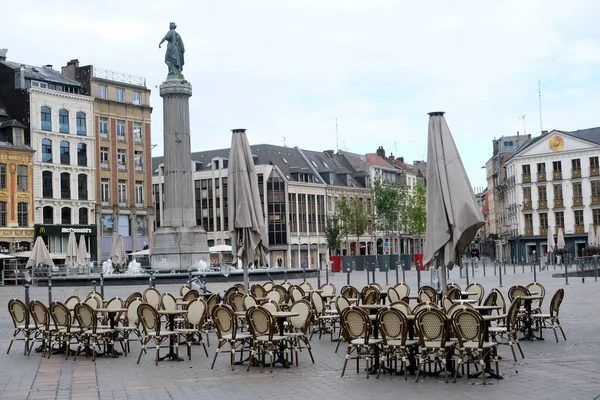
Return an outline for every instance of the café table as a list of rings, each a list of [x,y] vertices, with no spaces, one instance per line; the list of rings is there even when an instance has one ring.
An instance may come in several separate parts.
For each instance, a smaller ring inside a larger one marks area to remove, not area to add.
[[[526,312],[525,327],[526,335],[518,340],[528,340],[532,341],[534,338],[538,340],[544,340],[544,338],[540,336],[540,337],[535,336],[533,332],[533,326],[531,314],[532,314],[532,302],[536,300],[540,300],[544,297],[540,295],[528,295],[526,296],[518,296],[523,300]]]
[[[491,315],[492,311],[496,310],[501,309],[501,306],[474,306],[473,308],[481,314],[484,321],[484,337],[486,341],[490,342],[489,328],[492,321],[500,320],[505,318],[507,316],[505,314],[501,314]],[[500,380],[504,378],[494,370],[491,366],[491,355],[489,350],[485,358],[485,364],[484,371],[478,371],[477,373],[469,375],[469,377],[479,377],[481,373],[485,373],[491,378]]]
[[[284,332],[285,326],[285,320],[289,318],[299,316],[299,313],[295,312],[285,311],[279,311],[275,312],[271,312],[271,314],[276,320],[279,330],[279,335],[284,337],[285,330]],[[282,340],[280,344],[280,349],[277,360],[275,360],[275,363],[281,363],[285,368],[289,368],[289,364],[287,360],[284,356],[284,344]]]
[[[115,330],[116,324],[115,319],[117,314],[127,311],[127,308],[99,308],[94,311],[98,312],[107,313],[111,330],[113,330],[113,343],[107,346],[107,350],[103,353],[98,354],[95,356],[113,356],[113,350],[115,358],[123,354],[115,350],[114,349],[114,343],[117,339],[117,333]]]
[[[372,304],[368,305],[360,305],[359,308],[363,309],[369,313],[369,318],[372,324],[373,330],[373,337],[378,340],[379,336],[379,327],[377,321],[377,314],[380,309],[388,307],[386,305],[380,304]],[[375,359],[369,372],[370,374],[374,374],[378,372],[380,362],[379,358],[380,352],[379,347],[375,347]]]
[[[169,329],[172,333],[175,329],[175,316],[180,315],[187,314],[188,310],[157,310],[159,314],[167,316],[169,321]],[[170,360],[183,361],[183,358],[178,357],[174,351],[175,341],[178,340],[177,335],[171,335],[169,339],[169,353],[163,357],[159,358],[159,361],[163,361],[168,358]]]

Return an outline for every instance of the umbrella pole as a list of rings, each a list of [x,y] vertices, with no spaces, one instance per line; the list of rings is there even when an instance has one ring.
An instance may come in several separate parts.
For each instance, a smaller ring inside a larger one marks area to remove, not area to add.
[[[248,260],[244,260],[245,257],[243,257],[242,260],[243,265],[244,285],[247,294],[248,292],[249,294],[249,277],[248,264]]]
[[[442,294],[444,296],[446,296],[447,292],[447,277],[446,266],[440,263],[439,264],[439,260],[437,260],[439,268],[441,273],[440,275]]]

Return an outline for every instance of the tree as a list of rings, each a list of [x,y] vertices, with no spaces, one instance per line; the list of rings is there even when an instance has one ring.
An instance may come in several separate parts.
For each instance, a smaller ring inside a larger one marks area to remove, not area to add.
[[[397,229],[401,240],[404,234],[410,234],[411,220],[411,207],[412,195],[408,188],[405,184],[398,185],[398,210]],[[403,250],[407,253],[407,248]]]
[[[357,247],[360,243],[360,237],[366,232],[372,221],[372,213],[370,204],[357,197],[348,197],[349,217],[347,230],[357,238]],[[358,252],[358,246],[357,248],[357,254]]]
[[[334,255],[337,249],[341,248],[341,240],[344,234],[344,230],[337,211],[336,213],[327,214],[325,224],[325,236],[330,255]]]
[[[377,179],[374,183],[372,190],[373,208],[373,219],[374,231],[383,231],[387,239],[390,232],[393,231],[399,216],[400,206],[400,196],[401,188],[397,183],[391,182],[384,182],[380,179]]]
[[[414,236],[418,238],[422,237],[426,231],[426,189],[423,183],[418,182],[415,186],[414,191],[410,197],[409,208],[409,232]]]

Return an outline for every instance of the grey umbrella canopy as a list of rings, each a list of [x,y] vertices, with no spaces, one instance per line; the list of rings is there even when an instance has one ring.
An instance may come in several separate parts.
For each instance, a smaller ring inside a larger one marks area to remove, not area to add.
[[[555,246],[554,236],[553,235],[552,230],[549,226],[547,229],[547,252],[549,253],[554,252]]]
[[[117,233],[118,232],[113,232],[112,241],[112,245],[111,249],[110,258],[113,264],[117,264],[119,265],[123,264],[126,260],[126,255],[122,236]]]
[[[436,258],[441,268],[442,291],[446,294],[446,268],[452,268],[455,264],[460,265],[461,253],[469,246],[477,231],[484,223],[484,219],[476,200],[470,183],[451,133],[442,112],[431,112],[429,116],[427,174],[427,186],[426,205],[427,217],[426,234],[424,250],[424,262],[427,263]]]
[[[81,266],[85,266],[86,265],[89,258],[87,250],[85,240],[85,238],[82,234],[80,237],[79,244],[77,252],[76,262]]]
[[[559,227],[557,235],[557,249],[565,249],[566,245],[562,228]]]
[[[588,235],[588,246],[595,246],[596,242],[595,232],[594,231],[594,227],[593,223],[591,223],[589,224]]]
[[[54,268],[55,266],[48,250],[41,236],[38,236],[31,251],[31,255],[27,262],[26,267],[27,268],[31,267],[36,268],[39,264],[43,264]]]
[[[264,261],[269,251],[267,246],[268,240],[260,198],[258,180],[249,143],[244,129],[232,130],[232,141],[229,158],[228,169],[228,215],[229,225],[232,236],[232,253],[241,259],[244,271],[244,284],[247,291],[249,288],[248,263],[258,256]]]
[[[67,247],[66,258],[66,265],[72,268],[75,264],[77,259],[77,254],[78,250],[76,237],[74,232],[71,230],[69,234]]]

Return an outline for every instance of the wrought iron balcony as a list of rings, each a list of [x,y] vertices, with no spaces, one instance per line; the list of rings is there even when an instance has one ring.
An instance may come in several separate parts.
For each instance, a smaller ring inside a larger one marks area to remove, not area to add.
[[[573,197],[573,206],[583,206],[583,198],[581,197]]]
[[[561,180],[562,178],[562,171],[560,170],[556,170],[558,171],[553,171],[553,180]]]
[[[581,178],[582,174],[580,167],[579,169],[572,169],[572,178]]]
[[[575,225],[574,229],[576,234],[584,234],[585,228],[583,225]]]
[[[531,175],[529,174],[523,174],[522,177],[522,182],[525,183],[531,183]]]
[[[525,236],[533,236],[533,228],[531,227],[526,227],[525,230]]]
[[[594,167],[590,167],[590,176],[600,176],[600,168],[596,166],[597,167],[592,166]]]
[[[548,209],[548,205],[546,200],[539,200],[538,203],[538,209]]]
[[[537,177],[537,181],[540,182],[545,182],[546,180],[546,173],[544,172],[538,172]]]
[[[532,204],[531,200],[527,200],[527,198],[523,203],[523,210],[532,210]]]
[[[564,204],[563,199],[554,199],[554,208],[564,208]]]

